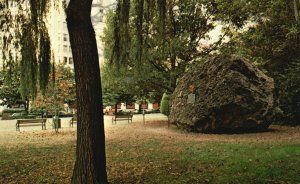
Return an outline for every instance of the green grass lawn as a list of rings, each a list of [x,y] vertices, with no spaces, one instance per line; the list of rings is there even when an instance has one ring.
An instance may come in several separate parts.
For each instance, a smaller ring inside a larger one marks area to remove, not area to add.
[[[114,137],[114,135],[108,138],[106,145],[107,149],[107,170],[110,183],[169,183],[173,184],[190,183],[253,183],[257,184],[262,183],[300,183],[300,145],[298,141],[293,142],[289,141],[258,142],[252,141],[238,143],[215,141],[200,141],[196,139],[185,139],[186,133],[175,132],[175,134],[170,137],[157,134],[148,134],[145,139],[142,134],[135,138]],[[64,143],[44,145],[29,143],[25,145],[5,147],[5,146],[0,147],[0,183],[68,183],[70,182],[75,156],[75,139]]]
[[[143,143],[134,148],[127,149],[121,146],[116,144],[108,146],[108,172],[110,179],[113,183],[221,183],[219,184],[228,183],[300,183],[300,144],[265,145],[253,144],[249,145],[235,144],[203,143],[199,145],[196,143],[192,143],[173,145],[166,145],[159,140],[151,141]],[[118,150],[124,150],[121,154]]]

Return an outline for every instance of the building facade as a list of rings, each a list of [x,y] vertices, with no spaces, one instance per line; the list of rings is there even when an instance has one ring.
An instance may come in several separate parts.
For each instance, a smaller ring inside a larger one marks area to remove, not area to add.
[[[52,45],[54,59],[56,64],[57,63],[63,64],[72,68],[73,66],[73,61],[72,52],[70,44],[66,21],[66,16],[61,3],[59,6],[54,8],[50,13],[49,18],[49,32]],[[103,45],[100,38],[103,32],[105,25],[105,14],[108,9],[113,9],[115,6],[115,0],[94,0],[93,2],[91,16],[96,35],[97,44],[98,48],[99,62],[103,61]]]

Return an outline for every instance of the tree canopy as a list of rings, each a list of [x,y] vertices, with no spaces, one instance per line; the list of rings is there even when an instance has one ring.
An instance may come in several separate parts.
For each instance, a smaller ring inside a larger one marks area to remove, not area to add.
[[[217,49],[225,36],[220,37],[210,48],[202,47],[201,42],[208,39],[210,35],[208,34],[216,25],[212,14],[213,4],[206,1],[198,1],[190,0],[183,2],[175,1],[133,1],[129,5],[123,1],[118,1],[117,12],[111,12],[107,14],[107,27],[104,31],[103,39],[105,47],[105,64],[109,69],[102,71],[110,73],[114,71],[119,74],[122,69],[123,76],[131,79],[132,89],[137,88],[141,90],[150,91],[162,94],[165,90],[170,93],[175,89],[177,80],[185,71],[189,66],[198,60],[200,56],[204,57],[209,53]],[[111,79],[120,80],[121,76],[116,74],[117,77]],[[127,5],[129,11],[123,14]]]
[[[31,106],[31,110],[35,111],[46,110],[51,113],[54,114],[56,110],[64,110],[64,104],[68,104],[73,106],[77,106],[76,105],[75,82],[74,73],[70,68],[60,64],[61,65],[56,65],[55,70],[56,68],[54,75],[55,79],[52,78],[48,83],[47,90],[43,91],[39,91],[37,95],[35,100],[32,102]]]
[[[290,1],[279,0],[275,1],[262,2],[258,1],[250,1],[244,5],[245,9],[249,9],[250,14],[249,15],[248,22],[244,20],[245,30],[243,32],[239,32],[233,29],[231,36],[231,41],[221,50],[226,53],[237,53],[252,59],[255,63],[275,79],[276,89],[276,96],[278,97],[281,107],[285,113],[284,121],[291,122],[299,122],[299,118],[298,114],[300,107],[298,98],[300,89],[299,78],[295,75],[299,71],[300,51],[300,38],[299,5],[299,1]]]

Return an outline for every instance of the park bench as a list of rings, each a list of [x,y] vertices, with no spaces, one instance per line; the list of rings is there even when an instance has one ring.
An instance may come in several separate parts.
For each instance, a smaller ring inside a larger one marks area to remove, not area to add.
[[[127,120],[129,125],[130,121],[132,124],[132,120],[133,114],[131,113],[123,113],[121,114],[115,114],[114,118],[113,116],[112,119],[112,124],[116,124],[116,121],[120,121]]]
[[[23,126],[21,127],[30,126],[42,126],[42,130],[46,130],[46,119],[42,118],[43,119],[18,119],[16,125],[16,131],[20,131],[20,127]]]
[[[73,124],[76,123],[77,123],[77,117],[72,117],[69,122],[69,126],[72,127],[73,127]]]

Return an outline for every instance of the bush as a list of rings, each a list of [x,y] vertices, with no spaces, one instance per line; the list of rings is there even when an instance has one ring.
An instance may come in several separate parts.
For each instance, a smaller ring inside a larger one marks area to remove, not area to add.
[[[300,60],[295,61],[297,62],[293,62],[281,77],[279,83],[279,97],[281,109],[284,111],[284,123],[287,124],[300,124],[300,75],[299,77],[300,69]]]
[[[7,120],[14,119],[14,117],[12,117],[12,114],[17,113],[21,113],[26,114],[25,110],[24,109],[16,108],[11,108],[9,109],[4,109],[2,113],[2,120]]]
[[[5,109],[4,108],[3,113],[20,113],[26,111],[24,109],[16,108],[8,108],[10,109]]]
[[[150,113],[160,113],[160,110],[158,109],[152,109],[152,112]]]
[[[165,115],[168,116],[170,111],[169,108],[169,94],[165,93],[164,93],[162,97],[160,108],[160,112]]]
[[[20,115],[22,116],[12,117],[12,119],[34,119],[37,117],[34,115]]]
[[[59,117],[73,117],[74,116],[73,113],[67,113],[63,114],[59,114]]]

